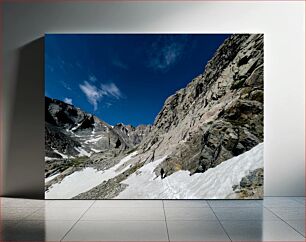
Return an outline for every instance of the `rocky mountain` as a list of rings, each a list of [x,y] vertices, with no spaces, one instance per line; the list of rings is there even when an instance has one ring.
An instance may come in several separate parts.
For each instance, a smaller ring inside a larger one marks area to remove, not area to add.
[[[122,123],[118,123],[120,124],[117,124],[111,129],[119,135],[124,142],[129,148],[134,147],[134,146],[139,144],[149,133],[151,130],[151,125],[140,125],[136,127],[135,127],[131,125],[125,125]]]
[[[247,151],[263,141],[263,34],[236,34],[227,39],[207,65],[203,73],[195,78],[184,88],[178,91],[167,99],[162,109],[156,118],[151,132],[141,145],[142,151],[149,157],[158,157],[168,154],[168,158],[155,169],[157,175],[162,167],[168,176],[179,170],[188,170],[191,174],[204,172],[208,169],[215,167],[222,162]]]
[[[263,194],[263,110],[264,93],[263,88],[263,34],[233,34],[220,46],[211,60],[207,64],[203,73],[194,78],[185,88],[179,90],[166,100],[153,125],[136,127],[120,124],[112,127],[92,116],[81,111],[70,105],[52,99],[47,106],[46,123],[47,134],[46,145],[53,157],[63,152],[73,154],[73,146],[77,150],[83,149],[88,152],[96,149],[101,152],[90,155],[91,163],[95,164],[95,169],[105,171],[100,174],[96,173],[96,183],[88,184],[88,188],[81,192],[76,189],[75,193],[70,192],[68,196],[79,199],[90,198],[100,199],[108,198],[260,198]],[[109,156],[105,160],[105,154],[115,149],[120,150],[119,156]],[[62,192],[59,184],[48,196]],[[78,173],[79,180],[92,170],[84,169],[84,173]],[[62,149],[55,145],[57,141],[61,143]],[[95,146],[92,145],[90,140],[95,140]]]
[[[90,157],[98,153],[105,153],[112,156],[117,155],[131,148],[140,143],[150,130],[150,126],[142,125],[135,127],[130,125],[118,124],[114,127],[101,120],[95,116],[89,114],[74,106],[61,101],[45,97],[45,146],[46,160],[53,163],[59,159],[67,159],[85,156]]]

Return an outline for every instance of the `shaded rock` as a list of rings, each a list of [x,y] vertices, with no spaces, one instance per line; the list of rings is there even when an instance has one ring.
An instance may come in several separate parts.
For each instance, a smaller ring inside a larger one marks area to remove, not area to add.
[[[246,176],[242,178],[239,184],[233,186],[233,188],[234,194],[230,195],[229,198],[244,199],[254,199],[263,198],[263,187],[264,179],[263,168],[259,168],[257,169],[252,171]]]

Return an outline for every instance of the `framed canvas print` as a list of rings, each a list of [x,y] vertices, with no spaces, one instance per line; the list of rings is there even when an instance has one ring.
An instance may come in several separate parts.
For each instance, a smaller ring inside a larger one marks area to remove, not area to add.
[[[263,34],[45,34],[45,199],[258,199],[263,197],[263,147],[264,61]]]

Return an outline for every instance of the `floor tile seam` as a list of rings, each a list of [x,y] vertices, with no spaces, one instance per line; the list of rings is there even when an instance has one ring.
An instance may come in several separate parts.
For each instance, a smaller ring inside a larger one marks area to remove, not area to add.
[[[28,221],[26,222],[31,221],[46,221],[50,222],[59,221],[75,221],[75,219],[26,219],[22,221]]]
[[[209,206],[211,210],[216,218],[222,229],[225,233],[230,241],[233,241],[226,230],[221,222],[215,212],[212,208],[210,204],[208,203]]]
[[[96,209],[100,209],[104,208],[104,209],[119,208],[134,209],[140,209],[138,208],[143,209],[153,209],[151,208],[155,209],[153,208],[160,209],[164,209],[161,207],[97,207],[95,206],[91,208]]]
[[[60,242],[62,242],[64,239],[70,232],[81,219],[88,210],[92,207],[96,200],[94,200],[91,204],[80,216],[75,223],[72,224],[72,225],[60,240]]]
[[[305,238],[305,236],[292,226],[288,223],[287,224],[286,220],[283,219],[271,210],[268,208],[267,209],[282,221],[295,231],[299,234],[304,238]]]
[[[20,209],[33,208],[42,208],[45,206],[1,206],[1,209],[5,209],[14,208]]]
[[[276,208],[285,209],[296,208],[296,209],[300,208],[304,208],[306,207],[302,205],[298,206],[271,206],[263,205],[263,207],[268,208],[273,208],[271,209]]]
[[[165,206],[165,209],[172,208],[208,208],[210,207],[202,206],[197,207],[183,206]]]
[[[301,197],[294,197],[293,199],[300,204],[304,205],[305,207],[305,197],[303,197],[304,199],[304,201],[301,201],[297,198],[303,198]]]
[[[164,215],[164,219],[166,227],[167,236],[168,240],[168,242],[170,242],[170,238],[168,226],[167,222],[165,208],[163,199],[162,202]]]
[[[217,219],[169,219],[166,221],[171,222],[179,222],[183,221],[190,222],[194,221],[195,222],[218,222],[218,220],[221,222],[225,222],[232,221],[236,222],[237,221],[266,221],[268,222],[279,221],[279,219],[228,219],[219,219],[215,218]],[[125,219],[109,220],[97,219],[93,220],[89,219],[84,219],[86,220],[80,220],[77,222],[97,222],[114,223],[119,221],[120,222],[161,222],[165,220],[163,219],[158,220],[154,220],[130,219]],[[41,221],[52,222],[59,222],[63,221],[64,222],[75,221],[75,219],[28,219],[24,220],[2,220],[2,222],[7,221],[11,221],[26,222],[30,222],[38,221],[43,222]],[[290,219],[286,221],[303,221],[305,220],[299,219]]]
[[[111,222],[126,221],[124,222],[130,221],[134,221],[151,222],[159,222],[164,221],[164,217],[163,219],[80,219],[79,222],[88,221],[92,221],[107,222]]]
[[[90,206],[79,207],[71,206],[64,207],[58,206],[48,206],[43,208],[48,209],[62,209],[60,208],[64,209],[68,209],[72,208],[75,209],[73,208],[78,209],[86,209],[92,205],[88,205]]]
[[[211,209],[224,208],[232,208],[230,209],[235,208],[239,209],[248,208],[261,208],[264,206],[248,206],[250,207],[242,206],[216,206],[218,207],[214,206],[211,206]]]

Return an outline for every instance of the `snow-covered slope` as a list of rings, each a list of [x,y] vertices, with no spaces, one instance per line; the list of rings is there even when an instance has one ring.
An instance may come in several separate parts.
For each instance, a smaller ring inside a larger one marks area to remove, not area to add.
[[[225,198],[233,192],[232,186],[238,184],[242,178],[249,174],[250,171],[263,167],[263,142],[250,150],[240,155],[230,159],[213,168],[208,169],[205,173],[198,173],[191,176],[189,171],[179,171],[163,179],[156,177],[153,171],[155,167],[163,161],[166,157],[155,161],[144,166],[122,183],[129,185],[128,187],[115,198],[124,199],[135,199],[139,198],[144,199],[214,199],[220,199]]]
[[[74,172],[70,175],[65,177],[60,183],[53,184],[45,194],[45,199],[70,199],[76,196],[81,193],[85,192],[100,184],[104,181],[106,181],[125,171],[129,166],[125,164],[127,162],[134,156],[138,153],[136,151],[121,159],[119,163],[107,170],[99,171],[91,167],[88,167],[82,170]],[[46,182],[51,180],[47,178]],[[56,177],[55,175],[52,179]]]

